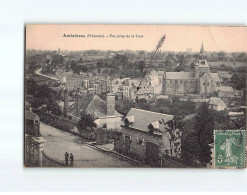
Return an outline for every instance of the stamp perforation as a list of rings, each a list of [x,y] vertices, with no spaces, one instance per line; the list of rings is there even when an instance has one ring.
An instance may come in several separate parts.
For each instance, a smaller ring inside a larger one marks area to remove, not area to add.
[[[214,136],[213,145],[213,149],[211,149],[211,166],[214,168],[220,168],[218,169],[227,168],[229,169],[234,168],[238,169],[241,168],[246,168],[246,161],[247,157],[246,148],[246,130],[242,129],[233,129],[235,130],[229,129],[225,130],[215,129],[213,132],[213,138]],[[243,143],[242,144],[244,152],[244,162],[243,166],[216,166],[216,136],[217,132],[241,132],[241,135],[244,135],[241,141],[245,142]]]

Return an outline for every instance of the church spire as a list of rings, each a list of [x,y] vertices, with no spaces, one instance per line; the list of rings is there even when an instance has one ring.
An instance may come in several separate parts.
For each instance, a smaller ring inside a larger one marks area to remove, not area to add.
[[[200,54],[204,56],[205,53],[204,48],[203,41],[202,43],[200,53]]]

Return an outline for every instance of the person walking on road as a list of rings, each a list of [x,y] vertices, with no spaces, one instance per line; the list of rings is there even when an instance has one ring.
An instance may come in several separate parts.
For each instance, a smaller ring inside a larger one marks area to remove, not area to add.
[[[70,161],[72,167],[73,165],[73,155],[74,154],[70,153]]]
[[[68,165],[69,155],[66,150],[65,157],[65,161],[66,165]]]

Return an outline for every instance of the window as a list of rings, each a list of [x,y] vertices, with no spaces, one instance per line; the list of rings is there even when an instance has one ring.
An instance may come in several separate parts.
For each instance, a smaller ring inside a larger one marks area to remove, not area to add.
[[[207,83],[207,86],[209,86],[209,83]]]
[[[182,84],[182,80],[181,79],[180,84]]]
[[[34,120],[34,124],[39,124],[39,120]]]
[[[203,86],[205,86],[205,83],[203,83]]]
[[[136,140],[137,138],[137,144],[143,146],[144,146],[144,139],[139,139],[137,136]]]
[[[192,81],[190,81],[190,84],[192,84]]]
[[[170,84],[172,84],[172,80],[170,80]]]

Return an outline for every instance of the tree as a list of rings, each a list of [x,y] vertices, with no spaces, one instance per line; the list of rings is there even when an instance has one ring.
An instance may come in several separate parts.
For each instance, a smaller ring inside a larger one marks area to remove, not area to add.
[[[70,67],[73,72],[75,73],[77,70],[77,65],[74,60],[72,60],[71,65]]]
[[[116,54],[116,57],[115,55],[114,59],[119,62],[120,60],[121,62],[121,55],[120,54]]]
[[[55,65],[55,66],[63,63],[63,59],[64,60],[62,55],[56,55],[58,54],[54,55],[52,60],[52,64]]]
[[[246,74],[236,73],[232,76],[232,78],[231,83],[233,87],[234,88],[238,90],[245,89],[246,87]]]
[[[121,63],[124,64],[126,64],[128,60],[127,56],[126,55],[122,55],[121,59]]]
[[[88,70],[89,69],[85,66],[82,66],[81,68],[82,72],[87,72]]]
[[[183,55],[182,54],[179,58],[179,62],[178,60],[179,64],[179,65],[176,69],[177,72],[184,71],[185,69],[185,56]]]
[[[236,60],[236,61],[247,62],[247,57],[246,53],[242,52],[238,55],[238,56]]]
[[[32,107],[34,108],[38,108],[41,106],[45,106],[44,111],[47,111],[52,113],[53,114],[60,116],[62,115],[62,111],[61,111],[60,107],[57,102],[59,100],[60,96],[59,94],[51,89],[46,85],[43,85],[39,86],[35,81],[31,80],[26,82],[26,94],[32,94],[34,98],[34,99],[31,103]]]
[[[217,54],[218,56],[218,60],[223,61],[226,59],[226,53],[223,51],[222,51]]]
[[[135,106],[137,108],[146,110],[150,110],[150,103],[148,103],[146,99],[142,98],[140,99],[138,99]]]
[[[116,110],[120,113],[124,115],[128,115],[127,114],[132,107],[134,106],[132,101],[125,99],[120,99],[116,101]]]
[[[210,145],[213,141],[213,131],[215,127],[215,115],[214,111],[209,109],[207,103],[204,103],[198,110],[197,114],[194,121],[194,127],[195,131],[193,132],[184,132],[185,134],[183,139],[182,140],[182,150],[184,153],[183,157],[184,159],[193,161],[194,163],[196,162],[203,166],[210,162],[210,157],[211,153],[209,143]]]
[[[170,155],[173,156],[180,157],[181,153],[181,140],[183,128],[183,122],[180,120],[176,118],[173,118],[175,119],[169,121],[166,123],[165,124],[163,120],[162,123],[163,123],[165,128],[165,132],[164,132],[168,138],[170,143]]]
[[[195,69],[195,63],[193,61],[190,65],[190,69],[193,70]]]
[[[105,66],[104,65],[102,61],[98,61],[97,64],[97,68],[101,68]]]
[[[139,64],[139,68],[142,73],[145,67],[145,62],[144,61],[140,61]]]
[[[67,64],[66,63],[65,70],[67,73],[70,69],[69,65]]]
[[[89,129],[96,127],[96,125],[94,121],[95,120],[93,116],[89,114],[85,114],[87,113],[84,111],[82,112],[81,113],[81,119],[78,124],[79,129],[82,130],[86,130],[87,128],[91,128]]]

